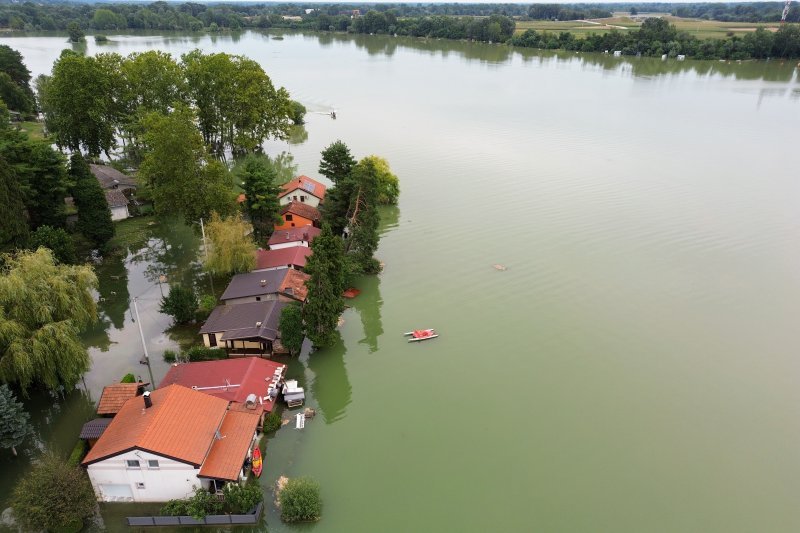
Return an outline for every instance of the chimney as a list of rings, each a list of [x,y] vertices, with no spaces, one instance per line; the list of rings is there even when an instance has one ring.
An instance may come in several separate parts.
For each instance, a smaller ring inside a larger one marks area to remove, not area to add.
[[[149,408],[152,407],[152,401],[150,397],[150,391],[144,391],[143,396],[145,408]]]
[[[260,282],[261,287],[266,287],[267,283],[267,280],[265,279],[261,279]]]

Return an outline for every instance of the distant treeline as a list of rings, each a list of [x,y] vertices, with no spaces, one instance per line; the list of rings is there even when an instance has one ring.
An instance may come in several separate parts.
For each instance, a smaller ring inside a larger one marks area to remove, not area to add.
[[[685,32],[680,32],[672,25],[660,18],[650,18],[645,20],[640,29],[621,32],[616,30],[603,34],[590,34],[583,39],[578,39],[568,31],[557,34],[545,32],[541,33],[530,29],[512,38],[508,43],[516,46],[549,49],[559,49],[592,52],[620,51],[623,55],[638,55],[659,57],[666,53],[669,57],[684,55],[698,59],[729,59],[734,60],[780,58],[800,58],[800,26],[794,25],[783,26],[775,33],[760,28],[753,32],[746,33],[743,37],[735,36],[724,39],[709,39],[701,40]]]
[[[470,28],[469,21],[450,22],[436,17],[482,17],[497,16],[543,20],[568,20],[609,17],[614,12],[652,12],[669,13],[681,17],[694,17],[724,21],[767,22],[780,20],[783,2],[723,3],[701,3],[679,4],[667,3],[537,4],[308,4],[215,4],[154,2],[150,3],[70,3],[46,1],[42,3],[0,3],[0,27],[21,30],[65,30],[70,22],[77,22],[83,29],[103,31],[129,29],[174,30],[194,31],[251,28],[290,27],[300,29],[347,31],[358,33],[375,33],[380,32],[416,35],[446,34],[455,38],[470,38],[474,35],[491,34],[496,38],[496,32],[483,28]],[[790,11],[788,21],[800,21],[800,7],[796,3]]]

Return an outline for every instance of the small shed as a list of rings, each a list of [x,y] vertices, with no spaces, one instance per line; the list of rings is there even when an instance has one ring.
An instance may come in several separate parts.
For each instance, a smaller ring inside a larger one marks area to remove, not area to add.
[[[91,449],[106,429],[112,420],[112,418],[97,418],[83,424],[79,437],[81,440],[85,440],[88,444],[89,449]]]

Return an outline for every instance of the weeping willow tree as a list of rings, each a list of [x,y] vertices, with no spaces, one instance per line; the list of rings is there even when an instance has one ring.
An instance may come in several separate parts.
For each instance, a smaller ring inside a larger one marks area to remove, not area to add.
[[[56,264],[52,252],[44,247],[34,252],[26,252],[13,256],[7,255],[2,258],[3,270],[0,276],[0,381],[17,383],[24,392],[32,385],[42,385],[52,390],[73,387],[89,367],[89,356],[79,337],[79,332],[97,320],[96,306],[91,292],[97,285],[97,279],[91,267]]]
[[[248,272],[254,268],[256,247],[250,235],[252,231],[252,226],[243,220],[240,213],[223,219],[216,213],[212,213],[211,220],[207,226],[206,232],[210,241],[210,248],[208,260],[205,265],[207,269],[218,274],[226,274]]]

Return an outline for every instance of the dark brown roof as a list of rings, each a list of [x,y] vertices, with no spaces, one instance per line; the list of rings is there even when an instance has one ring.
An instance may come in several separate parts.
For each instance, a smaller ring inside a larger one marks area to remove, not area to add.
[[[91,439],[97,439],[101,436],[113,419],[111,418],[97,418],[84,424],[80,433],[79,438],[84,440]]]
[[[113,189],[117,188],[124,189],[137,187],[137,183],[135,179],[123,173],[108,165],[104,165],[90,164],[90,170],[99,181],[103,189]]]
[[[321,219],[321,215],[318,209],[303,203],[293,201],[283,207],[280,212],[282,216],[287,213],[295,214],[297,215],[313,221],[317,221]]]
[[[264,296],[270,294],[275,294],[279,292],[281,284],[287,274],[282,270],[274,270],[272,271],[263,271],[238,274],[233,277],[220,299],[223,301],[240,298],[254,296]]]
[[[278,230],[274,231],[267,244],[270,246],[291,242],[298,242],[305,241],[311,243],[315,237],[319,235],[322,230],[310,225],[307,226],[295,227],[284,230]]]
[[[258,338],[271,341],[278,337],[278,324],[282,310],[289,303],[273,300],[216,306],[201,328],[199,333],[223,333],[223,340]]]
[[[97,411],[97,415],[112,415],[118,413],[126,401],[133,397],[137,396],[140,387],[146,385],[142,383],[118,383],[104,387],[99,401]]]
[[[129,201],[121,190],[111,189],[105,190],[106,199],[109,207],[121,207],[129,205]]]

